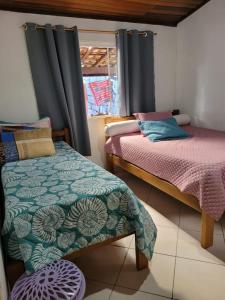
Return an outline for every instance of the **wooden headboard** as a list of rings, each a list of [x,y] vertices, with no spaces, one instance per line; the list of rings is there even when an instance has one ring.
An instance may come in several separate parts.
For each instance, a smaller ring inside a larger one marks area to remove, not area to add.
[[[70,145],[71,145],[71,141],[69,129],[67,128],[65,128],[61,130],[53,130],[52,132],[52,136],[53,140],[57,140],[57,138],[61,138],[67,143]]]
[[[109,116],[104,118],[105,124],[106,126],[108,123],[117,122],[132,120],[135,120],[135,117],[133,116],[123,116],[125,117],[119,116]]]

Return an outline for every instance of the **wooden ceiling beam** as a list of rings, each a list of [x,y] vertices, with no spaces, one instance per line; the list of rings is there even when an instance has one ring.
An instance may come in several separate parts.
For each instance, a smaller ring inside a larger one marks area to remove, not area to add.
[[[124,15],[129,14],[135,16],[139,15],[142,16],[147,12],[151,12],[153,8],[154,10],[155,5],[146,5],[132,4],[132,6],[128,3],[117,4],[115,5],[115,1],[99,2],[100,1],[88,1],[80,3],[81,2],[70,2],[65,5],[65,2],[57,0],[59,1],[54,1],[54,9],[68,11],[72,10],[75,12],[86,12],[98,14],[97,13],[103,14]],[[53,5],[50,3],[46,3],[46,0],[41,0],[37,2],[33,3],[33,1],[21,1],[21,0],[16,3],[21,7],[25,7],[29,4],[30,7],[34,8],[41,7],[44,9],[50,9]]]
[[[83,76],[102,76],[100,75],[104,76],[108,75],[108,68],[106,67],[98,67],[92,68],[92,67],[90,68],[84,67],[83,66],[82,71]]]
[[[114,21],[129,22],[143,24],[159,25],[163,25],[167,26],[174,27],[177,25],[177,18],[175,19],[170,17],[172,16],[165,16],[168,18],[163,18],[159,16],[159,18],[154,18],[152,19],[140,16],[116,15],[97,14],[93,14],[81,12],[81,13],[77,12],[65,11],[59,11],[54,9],[48,10],[42,8],[30,9],[32,8],[22,7],[11,7],[4,5],[4,6],[0,4],[0,10],[12,11],[16,12],[37,14],[50,15],[58,16],[73,17],[89,19],[94,19],[105,20]]]
[[[210,0],[124,0],[120,1],[116,0],[56,0],[0,0],[0,9],[15,11],[46,14],[69,16],[75,17],[122,21],[151,24],[155,24],[171,26],[175,26],[182,20],[191,14]]]
[[[188,13],[184,16],[180,18],[180,19],[177,24],[182,21],[189,16],[199,9],[211,0],[202,0],[201,3],[200,3]]]
[[[93,4],[97,5],[99,4],[102,6],[106,6],[111,5],[115,9],[115,5],[120,7],[122,6],[126,7],[128,3],[128,5],[139,6],[143,5],[144,6],[156,5],[171,6],[180,7],[195,8],[197,4],[198,5],[199,5],[204,1],[202,0],[124,0],[120,2],[116,0],[84,0],[71,0],[54,0],[54,5],[57,4],[67,6],[72,6],[76,4],[79,5],[86,4],[84,5],[89,6]],[[22,3],[31,4],[53,4],[53,1],[49,0],[13,0],[9,1],[5,0],[0,1],[11,2],[14,4],[18,4]]]
[[[107,55],[107,52],[101,56],[95,63],[94,65],[93,63],[93,67],[98,67],[98,66],[102,61],[103,60],[104,60]]]
[[[189,8],[195,8],[196,6],[196,1],[187,1],[189,0],[183,1],[179,1],[157,0],[125,0],[126,2],[131,3],[137,3],[137,2],[141,4],[161,5],[162,6],[169,6]],[[198,4],[202,2],[201,0],[198,0],[197,3]]]
[[[112,10],[107,8],[108,9],[98,9],[86,8],[86,6],[82,7],[80,7],[75,9],[75,14],[93,14],[97,16],[99,14],[105,15],[106,17],[109,16],[123,16],[126,18],[127,11],[125,12],[119,10],[119,7],[116,11],[115,9],[112,13]],[[184,16],[186,11],[174,10],[170,8],[168,10],[165,8],[156,7],[148,11],[141,11],[139,12],[135,11],[137,10],[128,12],[130,13],[129,17],[142,17],[149,13],[155,14],[168,15],[168,14],[178,16]],[[63,8],[63,12],[67,13],[71,11],[71,8],[69,7],[66,8],[59,6],[55,6],[52,10],[55,12],[61,12]],[[50,9],[50,7],[45,7],[45,5],[39,5],[37,9],[49,12],[48,9]],[[24,4],[20,4],[21,9],[25,8],[26,10],[26,5]],[[32,7],[31,10],[36,8],[37,7]]]
[[[87,48],[87,50],[83,57],[82,56],[83,63],[85,59],[90,55],[92,51],[92,47],[88,47],[90,48]]]
[[[178,7],[181,3],[183,8],[190,8],[190,9],[194,8],[202,2],[202,0],[198,0],[194,3],[190,2],[178,2],[174,3],[174,1],[170,2],[166,1],[159,1],[161,0],[155,1],[150,0],[147,2],[143,3],[136,0],[131,2],[133,0],[127,0],[120,2],[115,3],[115,0],[96,0],[76,1],[71,1],[54,0],[54,7],[64,8],[69,9],[81,9],[85,8],[86,9],[95,11],[100,9],[104,11],[110,11],[108,12],[117,11],[132,12],[136,13],[140,11],[145,12],[152,9],[157,8],[157,6],[161,6]],[[33,0],[14,0],[10,1],[16,5],[27,5],[36,6],[43,5],[47,7],[52,7],[52,1],[40,0],[38,2]]]
[[[70,12],[76,14],[88,14],[99,14],[114,15],[122,16],[127,14],[128,13],[134,16],[138,15],[142,17],[143,13],[142,11],[128,10],[129,11],[124,10],[124,11],[117,8],[114,9],[106,7],[102,8],[100,6],[98,7],[88,7],[85,5],[80,5],[66,6],[58,4],[54,5],[54,8],[49,5],[40,4],[36,4],[34,5],[30,5],[28,9],[31,10],[41,10],[45,11],[50,12],[50,10],[53,10],[57,12]],[[27,9],[27,4],[23,3],[17,4],[17,8],[26,9]]]

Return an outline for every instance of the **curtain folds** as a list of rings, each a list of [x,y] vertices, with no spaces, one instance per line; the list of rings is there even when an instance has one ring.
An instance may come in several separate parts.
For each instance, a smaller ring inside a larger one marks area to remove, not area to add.
[[[118,69],[119,91],[121,104],[120,113],[123,116],[128,116],[136,112],[146,112],[155,111],[155,97],[154,74],[154,35],[151,31],[146,31],[146,34],[141,34],[136,30],[129,31],[122,29],[120,29],[116,37],[118,64]]]
[[[65,31],[63,26],[59,25],[54,28],[49,24],[45,25],[45,29],[36,30],[36,25],[32,23],[27,23],[26,38],[29,58],[39,113],[40,117],[49,116],[51,119],[53,129],[61,129],[65,127],[69,127],[71,135],[72,145],[77,151],[86,156],[91,154],[85,103],[84,96],[80,56],[80,52],[77,29],[75,26],[74,31]]]

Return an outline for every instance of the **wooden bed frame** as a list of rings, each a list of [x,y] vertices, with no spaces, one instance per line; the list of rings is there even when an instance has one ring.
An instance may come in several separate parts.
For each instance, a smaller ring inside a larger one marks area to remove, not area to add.
[[[11,290],[16,280],[23,274],[25,270],[23,261],[15,260],[9,260],[11,261],[6,261],[6,273],[9,284]],[[83,248],[77,251],[75,251],[64,257],[63,258],[67,260],[74,261],[74,259],[82,255],[85,255],[91,252],[95,249],[104,246],[128,236],[135,234],[135,233],[136,232],[132,232],[132,233],[118,237],[114,237],[106,240],[102,242]],[[136,247],[136,266],[137,270],[142,270],[146,268],[148,268],[148,261],[144,254]],[[69,145],[70,143],[70,136],[68,128],[64,128],[63,130],[55,131],[52,132],[52,136],[54,140],[56,140],[60,139],[66,141]],[[136,239],[136,235],[135,235],[135,239]]]
[[[114,166],[118,166],[128,172],[143,180],[151,185],[164,192],[185,204],[191,207],[201,213],[201,245],[203,248],[207,248],[213,245],[214,220],[200,208],[198,199],[192,195],[181,192],[177,187],[167,181],[164,180],[125,160],[115,155],[106,153],[106,161],[108,170],[113,173],[114,169]],[[118,122],[126,120],[131,120],[136,118],[132,117],[105,117],[105,124],[113,122]]]

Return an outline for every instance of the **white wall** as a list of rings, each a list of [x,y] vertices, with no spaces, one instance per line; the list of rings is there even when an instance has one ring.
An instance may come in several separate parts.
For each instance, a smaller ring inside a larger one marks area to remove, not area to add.
[[[225,0],[211,0],[198,11],[178,25],[178,38],[177,61],[177,80],[176,107],[180,108],[183,112],[188,112],[193,118],[194,123],[201,126],[218,129],[225,130]]]
[[[6,279],[4,270],[3,257],[1,242],[1,239],[0,242],[0,300],[6,300],[8,299],[8,295],[7,288]]]
[[[54,16],[38,15],[19,13],[0,11],[0,120],[31,121],[37,119],[38,115],[35,96],[33,86],[28,59],[24,33],[20,26],[26,22],[33,22],[41,24],[49,23],[54,24],[62,24],[66,26],[72,26],[76,25],[80,28],[115,30],[121,28],[145,30],[150,29],[159,34],[155,37],[155,75],[156,97],[156,104],[157,110],[165,110],[174,108],[175,94],[176,37],[176,28],[169,27],[108,21],[98,20],[92,20],[64,17]],[[89,121],[89,125],[92,145],[92,159],[98,163],[103,164],[104,158],[103,143],[104,139],[103,132],[103,121],[95,119]],[[81,45],[88,44],[89,41],[94,41],[97,39],[102,46],[113,43],[113,35],[91,34],[80,34]]]

